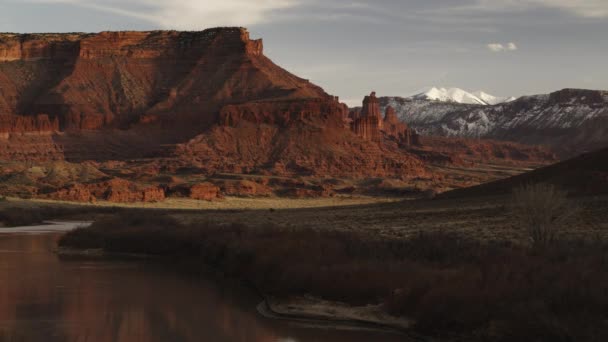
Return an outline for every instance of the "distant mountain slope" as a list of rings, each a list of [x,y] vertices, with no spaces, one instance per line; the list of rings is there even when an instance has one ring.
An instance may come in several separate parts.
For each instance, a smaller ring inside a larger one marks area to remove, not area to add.
[[[488,94],[482,91],[479,91],[471,93],[489,105],[495,105],[497,104],[510,102],[516,100],[516,97],[499,97]]]
[[[569,160],[510,178],[469,188],[456,190],[443,194],[442,197],[463,197],[486,196],[502,195],[510,193],[513,189],[523,184],[536,183],[549,183],[554,184],[566,190],[571,194],[578,195],[595,195],[608,194],[608,147],[591,153],[585,154]]]
[[[484,105],[493,105],[514,100],[514,98],[503,98],[494,96],[481,91],[471,93],[459,88],[442,88],[432,87],[409,98],[413,100],[423,100],[444,102],[465,104]]]
[[[522,97],[514,101],[491,106],[442,102],[394,97],[380,98],[381,107],[393,106],[400,118],[423,134],[432,135],[483,138],[512,141],[529,144],[539,144],[551,146],[562,156],[572,156],[588,151],[608,146],[608,92],[602,91],[574,89],[566,89],[546,95],[539,95]]]

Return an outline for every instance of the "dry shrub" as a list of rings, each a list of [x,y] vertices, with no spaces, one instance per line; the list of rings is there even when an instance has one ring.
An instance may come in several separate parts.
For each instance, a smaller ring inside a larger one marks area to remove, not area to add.
[[[247,280],[262,292],[280,296],[308,294],[358,305],[382,302],[390,313],[415,319],[415,331],[428,335],[436,335],[447,340],[492,341],[608,341],[608,245],[595,241],[555,241],[552,248],[532,250],[505,242],[481,242],[451,233],[422,233],[408,239],[389,239],[370,232],[351,232],[331,230],[293,229],[277,226],[254,227],[240,224],[222,225],[210,222],[182,225],[168,217],[156,216],[143,212],[125,214],[95,224],[89,228],[68,233],[59,243],[63,246],[90,248],[103,248],[110,251],[144,253],[190,261],[193,271],[202,266],[211,266],[225,274]]]
[[[564,226],[577,214],[579,210],[574,203],[568,199],[567,193],[550,184],[537,183],[525,185],[518,188],[513,191],[511,206],[511,213],[518,226],[525,229],[532,243],[536,246],[546,246],[555,242]]]

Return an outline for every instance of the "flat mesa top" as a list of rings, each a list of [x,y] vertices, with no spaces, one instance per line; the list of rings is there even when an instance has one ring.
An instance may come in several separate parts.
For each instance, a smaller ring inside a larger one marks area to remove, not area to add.
[[[48,32],[28,33],[6,32],[0,32],[0,38],[6,38],[27,37],[33,39],[42,38],[73,37],[77,39],[90,36],[112,34],[143,34],[147,35],[154,34],[176,34],[180,33],[193,34],[214,33],[219,32],[237,32],[248,33],[248,29],[243,27],[215,27],[202,30],[183,31],[175,30],[143,30],[145,31],[133,30],[105,31],[97,32]]]

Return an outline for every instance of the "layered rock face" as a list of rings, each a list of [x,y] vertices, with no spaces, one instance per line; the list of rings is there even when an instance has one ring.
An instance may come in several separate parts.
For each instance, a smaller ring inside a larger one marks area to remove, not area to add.
[[[12,177],[0,191],[57,199],[85,201],[103,200],[119,202],[160,201],[167,195],[205,200],[220,199],[222,195],[245,196],[264,196],[280,193],[297,197],[333,195],[328,188],[299,185],[272,187],[267,184],[240,179],[199,183],[225,173],[261,176],[308,177],[316,180],[332,178],[364,179],[370,177],[427,180],[435,179],[425,164],[429,159],[419,153],[420,138],[412,129],[397,120],[393,111],[388,109],[383,119],[379,100],[374,92],[364,99],[362,109],[349,115],[347,106],[315,85],[284,70],[264,56],[262,40],[252,40],[244,28],[219,28],[196,32],[159,31],[151,32],[104,32],[96,34],[0,34],[0,160],[22,163],[21,171],[3,169],[0,175]],[[93,178],[57,167],[43,175],[29,164],[55,161],[59,164],[83,165],[90,161],[102,173]],[[187,175],[194,178],[181,184],[167,184],[157,179],[160,175]]]
[[[220,28],[197,32],[160,31],[156,32],[103,32],[98,34],[66,35],[47,34],[35,35],[0,35],[0,80],[3,90],[0,100],[0,114],[26,115],[41,112],[59,120],[62,129],[98,129],[106,126],[123,128],[141,121],[160,121],[171,123],[187,121],[207,125],[214,123],[219,109],[229,103],[238,104],[252,100],[274,98],[316,98],[327,95],[319,88],[288,73],[275,65],[263,55],[262,40],[250,40],[247,30],[239,28]]]
[[[251,103],[224,106],[220,112],[219,124],[223,126],[236,127],[242,122],[253,123],[257,125],[264,124],[285,127],[297,122],[309,122],[321,120],[333,121],[333,123],[341,121],[345,115],[345,109],[339,102],[326,99],[319,99],[299,100],[268,101],[258,101]]]
[[[0,134],[4,134],[7,138],[9,133],[50,133],[59,131],[59,123],[57,117],[51,120],[47,114],[40,114],[32,117],[12,115],[0,115]]]
[[[98,200],[102,200],[117,203],[150,202],[159,202],[165,200],[165,193],[162,188],[154,186],[142,187],[123,179],[114,178],[110,180],[97,183],[85,184],[75,184],[42,197],[58,200],[86,202],[94,202]]]
[[[234,125],[242,117],[253,121],[250,112],[263,118],[259,122],[278,122],[282,119],[314,116],[318,110],[344,116],[344,106],[319,87],[284,70],[264,56],[262,40],[250,40],[248,30],[241,28],[219,28],[196,32],[159,31],[151,32],[104,32],[97,34],[0,34],[0,132],[10,134],[67,132],[52,138],[59,147],[52,154],[62,153],[71,161],[89,160],[126,159],[164,155],[167,146],[185,142],[216,124]],[[51,145],[42,139],[32,138],[28,145]],[[36,117],[35,113],[46,113],[50,124]],[[110,127],[100,135],[92,131]],[[341,108],[327,109],[328,105]]]
[[[352,130],[348,122],[348,108],[319,87],[280,68],[264,55],[262,40],[251,40],[244,28],[219,28],[196,32],[158,31],[154,32],[104,32],[96,34],[76,34],[0,35],[0,116],[0,132],[7,134],[7,141],[15,141],[17,135],[27,143],[0,154],[0,158],[16,156],[24,160],[108,161],[156,158],[155,164],[171,169],[195,167],[208,174],[226,172],[294,175],[340,175],[358,177],[389,175],[400,177],[418,177],[427,173],[422,162],[396,144],[383,144],[382,119],[375,95],[367,97],[364,115],[367,121]],[[116,196],[92,195],[98,199],[115,198],[124,202],[141,195],[128,195],[127,187],[114,185]],[[65,196],[86,197],[86,192],[79,189],[64,190]],[[207,197],[203,188],[193,196]],[[39,137],[24,136],[32,133],[45,133]],[[240,189],[231,192],[246,193],[250,190]]]
[[[189,197],[193,199],[199,200],[212,201],[222,198],[220,188],[209,182],[204,182],[206,183],[197,184],[193,186],[189,189]]]

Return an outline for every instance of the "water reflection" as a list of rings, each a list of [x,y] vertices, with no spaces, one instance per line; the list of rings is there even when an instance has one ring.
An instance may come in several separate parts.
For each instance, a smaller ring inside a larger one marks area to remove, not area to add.
[[[361,332],[309,329],[285,322],[265,319],[255,312],[256,298],[242,289],[222,286],[217,283],[174,274],[156,267],[139,263],[61,261],[52,253],[58,234],[30,235],[0,234],[0,341],[115,341],[119,342],[180,341],[296,342],[363,341],[400,341],[398,336]]]

